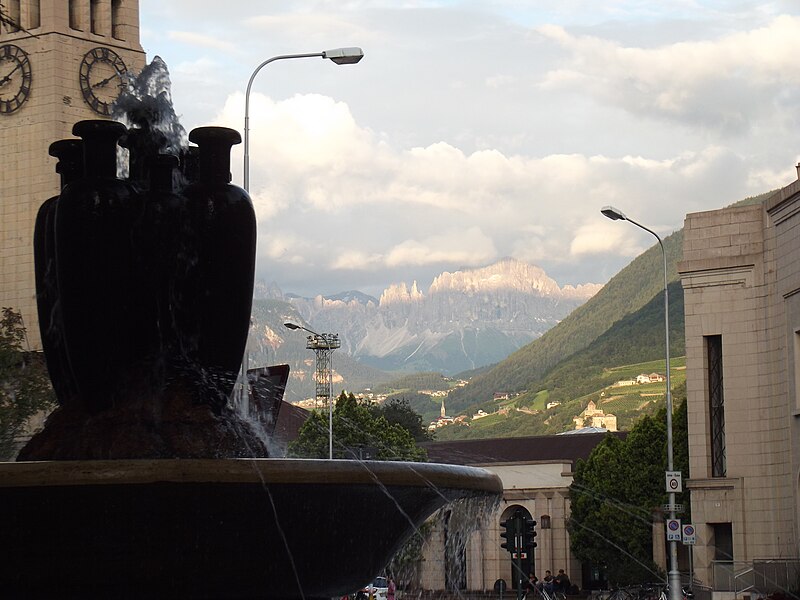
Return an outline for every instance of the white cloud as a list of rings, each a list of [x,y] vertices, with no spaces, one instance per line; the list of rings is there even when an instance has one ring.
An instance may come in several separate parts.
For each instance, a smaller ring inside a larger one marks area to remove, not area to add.
[[[141,0],[147,54],[160,54],[172,68],[174,107],[187,128],[210,123],[244,129],[244,89],[253,68],[270,56],[350,45],[363,46],[366,57],[357,66],[340,67],[318,59],[285,61],[262,72],[250,98],[250,185],[259,220],[259,272],[288,291],[312,294],[358,289],[378,294],[388,282],[417,279],[423,289],[435,273],[511,256],[536,262],[561,284],[606,280],[652,241],[647,234],[603,218],[598,209],[610,203],[664,235],[682,226],[686,212],[716,208],[793,181],[800,102],[800,71],[794,67],[800,48],[800,17],[791,3],[753,0],[733,11],[713,1],[664,2],[623,0],[595,5],[549,0],[491,3],[358,1],[353,2],[229,3],[225,11],[211,10],[212,0]],[[241,183],[242,145],[231,156],[235,183]]]
[[[564,27],[553,25],[540,26],[537,30],[545,37],[557,43],[571,53],[567,65],[552,69],[545,74],[540,84],[543,90],[569,89],[591,94],[600,101],[616,105],[635,113],[676,120],[722,131],[740,133],[750,127],[755,115],[771,108],[767,99],[785,86],[796,86],[800,81],[800,72],[796,67],[800,46],[800,17],[783,15],[772,20],[768,25],[700,41],[682,41],[651,48],[627,46],[613,40],[569,33]]]
[[[458,264],[477,265],[498,258],[492,240],[483,233],[477,225],[464,230],[449,230],[422,240],[407,240],[393,247],[389,252],[385,261],[387,266],[441,264]]]
[[[233,43],[223,41],[216,37],[187,31],[171,31],[167,33],[171,39],[175,41],[195,46],[198,46],[233,54],[237,49]]]

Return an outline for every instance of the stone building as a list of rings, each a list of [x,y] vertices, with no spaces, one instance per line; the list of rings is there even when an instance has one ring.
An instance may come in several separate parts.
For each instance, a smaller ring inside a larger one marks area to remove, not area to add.
[[[503,482],[504,494],[499,506],[480,528],[470,535],[463,555],[455,556],[447,549],[448,525],[448,509],[432,521],[434,525],[425,548],[425,556],[419,585],[426,590],[459,589],[472,592],[491,590],[498,579],[506,581],[510,593],[514,576],[510,554],[501,548],[500,523],[520,508],[537,522],[535,567],[526,562],[523,567],[526,571],[532,567],[540,578],[546,569],[555,572],[563,567],[573,583],[587,590],[592,584],[593,573],[588,565],[582,565],[571,553],[566,523],[569,513],[568,489],[572,481],[574,467],[579,458],[585,459],[606,434],[624,436],[624,433],[580,433],[582,434],[434,442],[424,444],[430,460],[434,462],[482,467],[497,474]],[[453,580],[453,573],[458,574],[459,580]]]
[[[48,147],[55,140],[72,137],[72,125],[81,119],[108,118],[108,107],[120,91],[121,77],[126,71],[139,72],[146,62],[139,39],[139,0],[7,0],[2,3],[9,18],[0,25],[0,77],[9,77],[0,90],[0,147],[3,153],[3,167],[0,171],[0,306],[21,309],[31,348],[41,348],[36,314],[33,254],[33,231],[39,205],[59,191],[59,178],[55,171],[56,160],[48,155]]]
[[[604,428],[610,431],[617,431],[617,417],[610,413],[605,413],[602,409],[598,409],[596,403],[590,400],[587,405],[587,408],[578,416],[572,418],[575,425],[575,429],[578,430],[585,427]]]
[[[800,473],[800,257],[800,181],[795,181],[758,204],[690,214],[685,219],[683,260],[678,267],[684,288],[690,470],[687,486],[691,493],[692,519],[697,535],[694,557],[695,577],[716,590],[741,591],[749,587],[766,593],[783,585],[794,586],[800,536],[798,477]],[[774,561],[781,561],[788,576],[778,575]]]

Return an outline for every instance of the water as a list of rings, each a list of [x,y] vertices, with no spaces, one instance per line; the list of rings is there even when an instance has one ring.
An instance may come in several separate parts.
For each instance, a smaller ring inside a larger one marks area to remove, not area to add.
[[[471,535],[496,514],[498,498],[494,496],[487,497],[478,491],[465,491],[466,497],[451,503],[421,527],[416,526],[421,517],[407,513],[413,506],[409,496],[433,496],[440,503],[448,503],[456,494],[452,489],[441,490],[423,474],[424,469],[414,463],[394,463],[391,467],[398,473],[422,479],[423,486],[393,493],[389,486],[385,484],[387,464],[362,461],[346,461],[350,465],[356,465],[367,474],[368,486],[339,491],[349,498],[352,522],[347,522],[349,539],[326,540],[328,544],[334,543],[370,554],[370,547],[362,548],[362,544],[370,544],[370,531],[365,532],[359,526],[364,517],[376,518],[378,514],[368,498],[378,505],[374,493],[380,494],[394,510],[393,514],[386,513],[384,518],[402,522],[404,534],[381,532],[383,536],[398,535],[380,543],[397,547],[404,536],[410,536],[410,543],[404,545],[386,567],[401,585],[413,580],[419,557],[431,533],[439,529],[444,529],[448,587],[457,591],[466,578],[466,550]],[[136,77],[130,79],[128,87],[114,107],[114,119],[142,132],[148,143],[159,151],[182,157],[187,157],[188,138],[172,105],[169,74],[166,64],[158,56]],[[299,564],[291,547],[296,541],[296,521],[303,514],[304,504],[299,498],[288,519],[279,513],[275,498],[285,494],[280,485],[264,478],[257,461],[252,461],[252,469],[258,474],[265,501],[259,510],[272,512],[277,527],[279,544],[290,559],[290,568],[301,598],[305,598],[308,582],[300,574],[309,564]],[[251,411],[244,409],[253,428],[266,443],[272,444],[268,431],[275,421],[252,419]],[[331,497],[322,499],[324,503],[310,503],[319,516],[337,501],[331,490]],[[121,173],[128,176],[130,165],[123,159]],[[329,482],[322,478],[309,483],[318,487]],[[322,461],[332,467],[331,473],[335,472],[337,462]],[[264,538],[264,547],[273,547],[272,541]],[[321,554],[312,560],[325,561],[326,557]],[[338,514],[325,514],[335,522]],[[203,528],[209,524],[199,521],[196,527]],[[324,528],[316,533],[324,537],[327,533]],[[251,448],[249,454],[255,457],[259,453]],[[366,580],[377,573],[365,573]],[[235,512],[238,506],[230,506]]]
[[[112,117],[127,126],[151,132],[153,137],[163,141],[163,152],[179,156],[184,153],[189,144],[187,132],[180,123],[172,102],[171,82],[167,65],[158,55],[137,75],[128,74],[127,86],[113,106]]]

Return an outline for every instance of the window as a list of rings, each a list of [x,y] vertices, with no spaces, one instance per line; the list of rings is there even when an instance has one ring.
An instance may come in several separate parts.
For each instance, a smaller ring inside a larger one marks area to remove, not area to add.
[[[710,428],[711,472],[712,477],[726,477],[726,453],[724,403],[723,368],[722,335],[705,336],[706,344],[708,383],[708,393]]]
[[[733,546],[732,523],[713,523],[709,525],[713,528],[714,542],[714,561],[733,561]]]
[[[800,410],[800,330],[794,332],[794,375],[795,387],[794,391],[795,397],[795,408]]]
[[[20,30],[21,18],[21,13],[20,0],[6,0],[3,4],[5,7],[3,23],[5,30],[9,32],[15,32]]]
[[[41,26],[40,5],[40,0],[30,0],[29,23],[28,27],[32,30]]]
[[[79,17],[79,13],[78,0],[69,0],[68,10],[69,12],[69,27],[74,30],[79,30],[81,29]]]
[[[90,14],[90,29],[91,33],[98,34],[100,33],[100,25],[99,21],[100,17],[100,13],[99,0],[90,0],[89,6]]]
[[[121,10],[122,0],[112,0],[111,7],[112,38],[123,40],[123,29],[121,21]]]
[[[551,527],[551,516],[546,514],[540,517],[539,522],[539,527],[542,529],[550,529]]]

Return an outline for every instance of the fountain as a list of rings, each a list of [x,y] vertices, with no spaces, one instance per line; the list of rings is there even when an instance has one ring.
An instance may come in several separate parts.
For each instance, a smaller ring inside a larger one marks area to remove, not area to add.
[[[188,139],[197,145],[176,156],[163,153],[163,140],[147,131],[111,121],[81,121],[72,130],[81,140],[59,140],[50,147],[62,178],[61,194],[43,203],[36,222],[35,243],[37,293],[47,364],[59,404],[41,432],[19,453],[18,462],[0,464],[0,506],[4,506],[3,544],[7,554],[0,563],[0,589],[9,597],[215,597],[330,598],[355,590],[373,578],[422,521],[451,500],[502,494],[500,479],[484,470],[433,464],[268,458],[268,446],[257,428],[229,405],[248,331],[255,252],[255,219],[249,195],[230,183],[230,147],[240,140],[237,131],[210,126],[193,130]],[[116,177],[117,142],[130,150],[130,175],[126,180]]]

